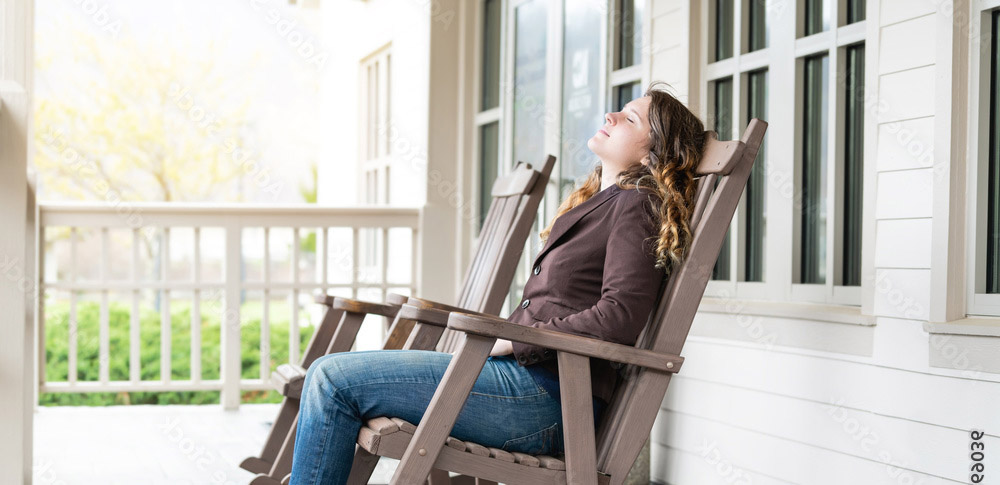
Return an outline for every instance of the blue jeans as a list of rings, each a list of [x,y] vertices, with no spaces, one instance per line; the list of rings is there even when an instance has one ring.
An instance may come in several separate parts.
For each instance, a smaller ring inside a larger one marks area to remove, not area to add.
[[[290,485],[317,484],[344,484],[349,476],[357,437],[364,421],[379,416],[399,417],[414,424],[419,423],[452,358],[452,354],[427,351],[397,350],[332,353],[317,359],[308,369],[302,393]],[[505,450],[533,454],[554,454],[563,452],[561,408],[559,403],[534,381],[530,373],[511,356],[488,358],[450,435],[459,439]]]

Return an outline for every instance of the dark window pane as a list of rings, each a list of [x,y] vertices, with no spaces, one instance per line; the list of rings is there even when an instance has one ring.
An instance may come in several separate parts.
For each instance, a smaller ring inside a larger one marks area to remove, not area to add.
[[[501,33],[501,0],[485,0],[483,5],[484,15],[483,21],[482,82],[481,91],[482,89],[481,110],[486,110],[497,107],[499,103],[500,57]]]
[[[811,35],[828,30],[829,26],[829,19],[825,0],[802,0],[804,3],[804,36]]]
[[[480,127],[480,208],[479,227],[481,228],[492,201],[491,193],[492,187],[498,175],[498,152],[499,122],[493,122]]]
[[[826,263],[826,191],[827,171],[826,160],[828,92],[827,74],[828,70],[828,55],[823,55],[804,59],[803,122],[801,200],[800,283],[824,283]]]
[[[619,0],[616,4],[617,9],[614,26],[617,43],[617,49],[614,61],[614,69],[619,69],[631,66],[640,62],[642,41],[642,28],[644,1],[626,0]]]
[[[563,63],[562,116],[560,167],[561,178],[574,181],[589,174],[596,164],[596,159],[586,145],[588,139],[592,137],[603,124],[603,104],[600,86],[601,74],[601,38],[592,34],[600,31],[605,16],[588,0],[566,0],[564,18]]]
[[[861,265],[862,195],[863,182],[862,171],[863,152],[864,86],[864,61],[865,55],[864,44],[848,47],[846,51],[845,121],[844,181],[843,231],[842,275],[842,286],[859,286]]]
[[[715,23],[715,56],[714,60],[718,61],[732,57],[734,21],[734,0],[716,0]]]
[[[748,42],[747,51],[752,52],[761,49],[766,48],[768,44],[768,32],[766,20],[766,0],[748,0]]]
[[[1000,38],[1000,11],[994,11],[992,15],[992,46],[990,72],[990,115],[989,140],[988,195],[986,257],[986,293],[1000,293],[1000,121],[998,117],[1000,113]]]
[[[533,0],[518,6],[515,11],[514,90],[512,128],[515,142],[512,148],[513,162],[540,163],[544,156],[545,110],[546,102],[545,81],[546,77],[547,13],[545,0]]]
[[[639,82],[633,82],[614,87],[613,101],[611,109],[614,111],[620,111],[628,102],[641,96],[643,92]]]
[[[733,83],[731,78],[722,80],[715,81],[712,92],[713,98],[713,111],[710,126],[717,132],[719,140],[731,140],[732,114],[733,102],[732,93]],[[719,280],[730,280],[730,233],[728,229],[715,265],[712,279]]]
[[[847,0],[846,24],[849,24],[865,20],[866,16],[865,14],[866,4],[866,0]]]
[[[766,135],[762,142],[748,180],[746,191],[745,220],[745,256],[744,281],[763,281],[763,267],[766,225],[765,171]],[[747,123],[753,118],[767,120],[768,74],[766,70],[748,73],[748,104]]]

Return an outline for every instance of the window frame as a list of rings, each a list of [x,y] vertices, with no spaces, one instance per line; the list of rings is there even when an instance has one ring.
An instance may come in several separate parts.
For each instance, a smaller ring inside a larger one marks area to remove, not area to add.
[[[843,174],[845,151],[845,88],[838,81],[846,71],[846,48],[863,43],[868,51],[867,19],[846,25],[846,0],[829,0],[825,3],[831,23],[829,29],[803,38],[803,0],[796,0],[797,14],[789,15],[780,8],[765,8],[765,22],[770,33],[766,47],[748,52],[748,0],[735,0],[734,24],[732,57],[712,63],[714,31],[712,8],[701,9],[701,95],[702,117],[707,120],[711,82],[731,76],[733,80],[734,110],[732,133],[742,135],[748,111],[748,73],[767,69],[767,112],[772,117],[792,116],[793,128],[786,131],[769,130],[770,145],[793,143],[794,155],[790,174],[783,168],[770,165],[773,150],[767,149],[762,160],[765,164],[764,182],[765,194],[780,189],[771,185],[786,176],[793,185],[793,201],[799,198],[802,161],[801,101],[803,92],[802,75],[804,58],[825,52],[829,57],[828,83],[829,89],[826,191],[826,278],[823,284],[797,284],[800,244],[796,235],[800,209],[791,210],[792,217],[776,216],[774,204],[769,201],[763,251],[763,282],[743,281],[746,253],[745,230],[742,226],[746,209],[746,192],[742,195],[730,228],[733,244],[729,244],[731,268],[729,280],[709,280],[705,296],[726,298],[778,300],[791,302],[861,306],[865,284],[863,262],[861,267],[862,280],[859,286],[842,286],[840,282],[844,241],[837,230],[843,224]],[[777,92],[795,92],[794,114],[788,112],[787,103],[778,103],[773,95]],[[778,254],[793,254],[791,263],[780,263],[772,259]],[[794,35],[794,46],[774,46],[789,35]],[[868,230],[863,214],[869,210],[862,195],[862,231]],[[869,249],[861,238],[862,255]],[[860,167],[863,174],[868,161],[863,159]],[[865,137],[863,148],[872,143]],[[867,71],[862,79],[867,80]]]
[[[980,36],[970,36],[970,45],[969,136],[970,140],[967,175],[967,226],[966,275],[966,316],[971,317],[1000,317],[1000,293],[985,293],[986,265],[986,232],[988,228],[987,216],[990,112],[989,103],[991,76],[992,12],[1000,9],[1000,0],[973,0],[970,4],[973,23],[978,23]],[[985,110],[981,108],[981,102],[986,103]]]
[[[392,145],[389,134],[391,123],[391,64],[392,44],[389,42],[375,49],[359,61],[358,84],[360,89],[359,104],[359,116],[358,157],[360,165],[358,185],[363,188],[359,197],[361,204],[390,204],[389,179],[389,167],[392,162]],[[370,116],[372,109],[376,112],[374,121]]]

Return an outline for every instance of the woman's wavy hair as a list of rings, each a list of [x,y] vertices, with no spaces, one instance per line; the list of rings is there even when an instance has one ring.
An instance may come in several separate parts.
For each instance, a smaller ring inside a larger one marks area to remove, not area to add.
[[[643,96],[651,97],[648,116],[650,127],[649,165],[638,164],[620,173],[616,182],[621,189],[653,189],[659,198],[649,198],[654,212],[659,215],[659,231],[655,246],[656,266],[670,273],[684,258],[690,245],[692,237],[689,221],[694,208],[696,192],[695,170],[700,161],[707,138],[703,123],[699,118],[671,94],[657,87],[664,82],[652,82]],[[576,189],[562,202],[550,224],[540,233],[541,241],[545,243],[557,218],[585,201],[600,191],[602,168],[599,162],[582,185]]]

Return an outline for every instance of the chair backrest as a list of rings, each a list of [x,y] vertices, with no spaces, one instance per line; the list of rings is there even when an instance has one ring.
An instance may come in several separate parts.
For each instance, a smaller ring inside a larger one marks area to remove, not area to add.
[[[698,169],[697,201],[690,223],[693,234],[692,243],[685,259],[664,281],[658,303],[636,343],[636,347],[674,355],[680,354],[715,264],[726,232],[745,187],[767,126],[767,122],[754,118],[749,123],[741,141],[720,141],[712,131]],[[597,431],[598,470],[611,475],[611,484],[622,483],[648,436],[668,386],[671,374],[634,367],[623,368],[624,378],[616,390]]]
[[[520,161],[511,172],[497,179],[491,190],[492,202],[483,224],[475,253],[466,274],[457,302],[457,307],[495,315],[499,314],[515,273],[517,263],[520,258],[557,158],[550,154],[538,171],[530,165]],[[446,330],[438,341],[437,351],[453,352],[457,340],[455,331]]]

